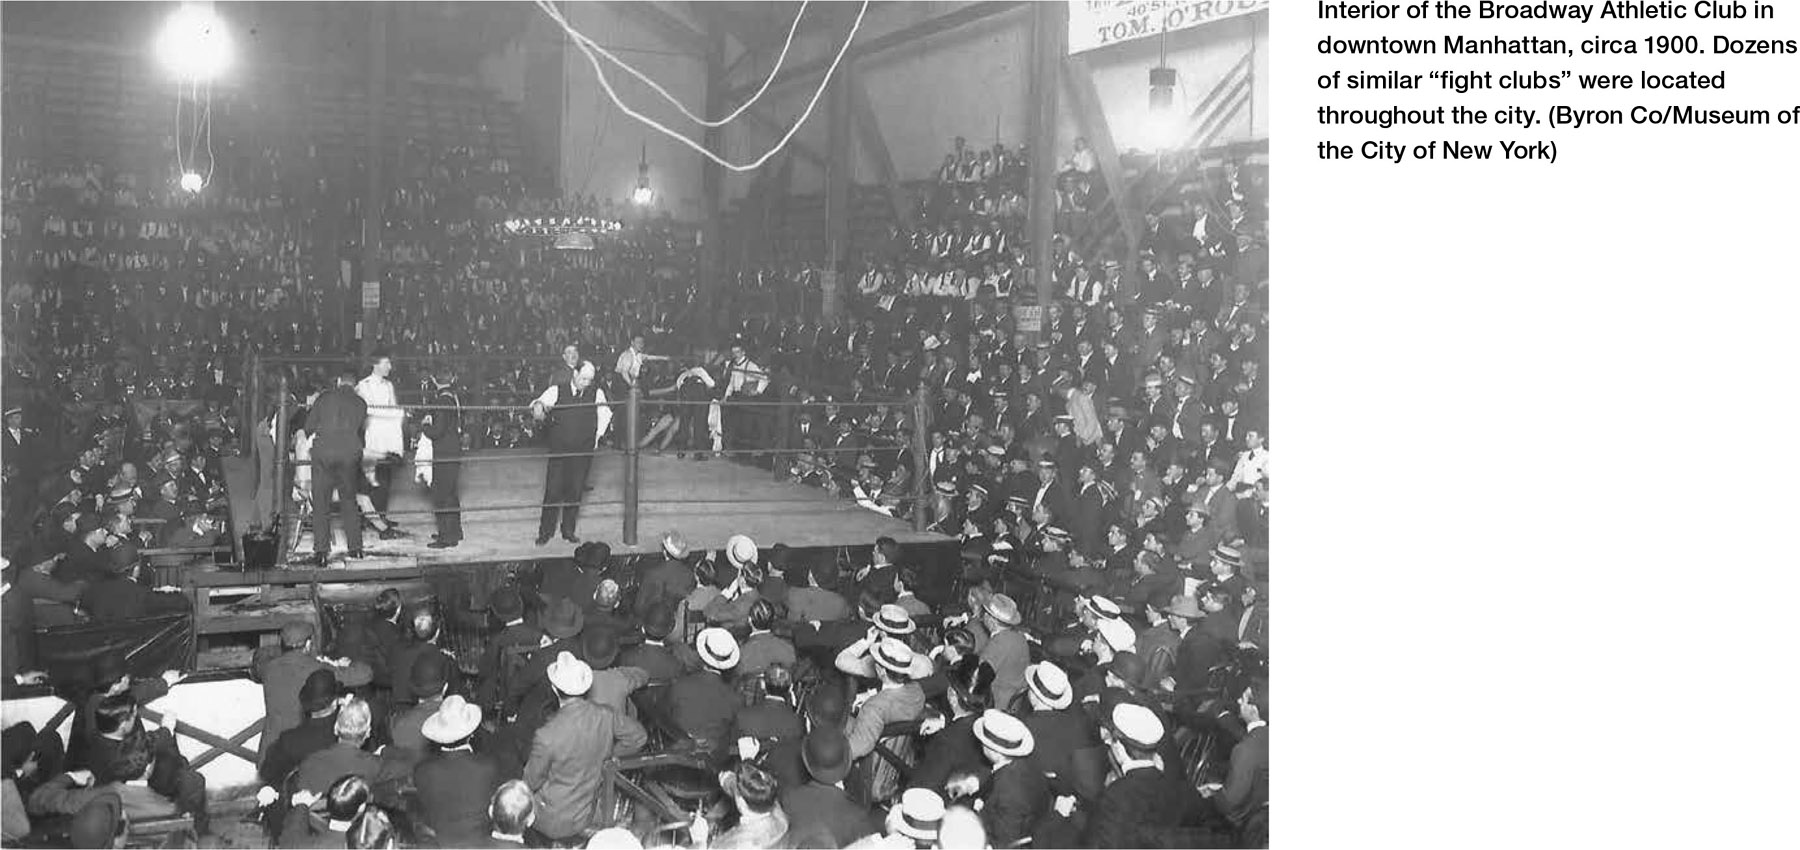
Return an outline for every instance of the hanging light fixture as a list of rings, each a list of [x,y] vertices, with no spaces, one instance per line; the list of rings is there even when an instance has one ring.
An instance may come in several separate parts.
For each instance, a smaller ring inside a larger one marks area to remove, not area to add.
[[[1159,65],[1149,70],[1149,115],[1147,125],[1147,138],[1153,150],[1162,151],[1176,145],[1180,120],[1175,108],[1174,95],[1178,79],[1177,72],[1166,64],[1166,30],[1159,40],[1161,47]]]
[[[642,148],[637,184],[631,196],[632,202],[636,205],[643,207],[649,206],[654,198],[649,179],[649,166],[647,160],[647,141]]]

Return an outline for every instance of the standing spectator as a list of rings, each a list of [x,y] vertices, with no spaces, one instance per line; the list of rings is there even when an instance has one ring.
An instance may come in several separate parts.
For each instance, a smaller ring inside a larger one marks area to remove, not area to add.
[[[535,791],[540,813],[534,830],[552,841],[567,841],[588,828],[608,759],[615,755],[628,755],[641,749],[648,740],[644,728],[635,720],[585,699],[592,684],[592,668],[569,652],[561,652],[546,673],[560,703],[557,711],[535,734],[522,779]]]

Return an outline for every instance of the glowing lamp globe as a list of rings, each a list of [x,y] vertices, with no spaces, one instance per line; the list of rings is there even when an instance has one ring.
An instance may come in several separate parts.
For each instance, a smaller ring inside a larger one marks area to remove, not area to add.
[[[229,66],[231,59],[231,47],[222,22],[211,9],[210,5],[184,4],[166,22],[156,39],[155,52],[162,64],[184,80],[209,81],[215,78]]]
[[[646,206],[650,204],[653,198],[653,192],[649,186],[639,185],[632,193],[631,199],[634,204],[641,206]]]
[[[204,181],[199,173],[192,171],[185,171],[179,179],[179,185],[181,189],[190,193],[198,193],[204,187]]]

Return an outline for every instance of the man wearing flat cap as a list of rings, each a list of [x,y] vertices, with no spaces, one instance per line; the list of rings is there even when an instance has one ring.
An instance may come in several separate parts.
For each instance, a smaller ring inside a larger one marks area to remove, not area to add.
[[[303,715],[299,699],[302,686],[314,671],[332,669],[314,653],[314,627],[309,621],[293,621],[283,625],[280,631],[278,655],[260,651],[252,666],[253,677],[264,685],[265,717],[259,756],[265,756],[282,733],[299,725]]]

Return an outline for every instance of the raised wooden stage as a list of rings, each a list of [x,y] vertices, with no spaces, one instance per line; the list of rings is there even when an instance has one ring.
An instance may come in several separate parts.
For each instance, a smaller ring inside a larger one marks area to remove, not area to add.
[[[655,551],[664,530],[678,529],[696,549],[718,549],[733,534],[747,534],[763,548],[782,542],[795,549],[867,545],[883,534],[903,543],[941,543],[953,540],[940,534],[913,531],[910,524],[860,507],[817,488],[776,480],[770,471],[725,459],[699,460],[647,453],[640,456],[638,545],[622,543],[624,455],[605,450],[596,457],[577,532],[580,539],[603,541],[619,554]],[[413,480],[411,463],[398,470],[389,512],[411,537],[386,541],[365,533],[365,549],[372,557],[343,563],[351,570],[568,557],[575,546],[555,536],[544,546],[535,545],[546,464],[537,449],[479,451],[466,457],[461,485],[464,537],[460,546],[449,549],[427,548],[434,529],[428,489]],[[246,528],[252,501],[236,491],[254,487],[237,487],[231,494],[234,525]],[[302,557],[311,551],[310,531],[304,528],[295,552]],[[251,485],[254,477],[241,473],[228,477]],[[481,509],[504,505],[524,506],[496,510]]]

